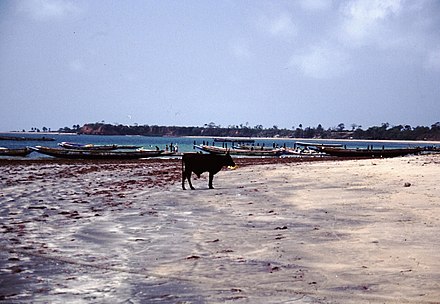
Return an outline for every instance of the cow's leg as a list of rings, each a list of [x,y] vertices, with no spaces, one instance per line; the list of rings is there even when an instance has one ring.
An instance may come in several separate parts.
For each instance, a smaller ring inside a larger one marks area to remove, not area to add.
[[[191,179],[191,174],[192,172],[191,171],[187,173],[187,177],[188,181],[189,184],[191,189],[194,190],[195,190],[195,189],[192,184]]]
[[[214,174],[210,172],[209,175],[209,187],[210,189],[214,189],[213,184],[212,185],[213,181]]]
[[[185,190],[186,190],[185,186],[186,172],[182,171],[182,189]]]

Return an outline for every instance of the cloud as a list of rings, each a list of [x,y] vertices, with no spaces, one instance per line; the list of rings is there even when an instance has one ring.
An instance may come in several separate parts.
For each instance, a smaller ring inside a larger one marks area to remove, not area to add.
[[[363,46],[378,38],[386,29],[386,25],[388,20],[398,15],[402,9],[402,0],[357,0],[345,3],[341,8],[343,19],[341,30],[342,38],[345,42],[354,46]]]
[[[81,72],[85,70],[85,67],[82,61],[78,59],[77,59],[69,62],[68,65],[69,69],[73,72]]]
[[[230,51],[235,58],[242,59],[248,59],[252,57],[252,53],[249,48],[249,46],[245,43],[241,42],[238,42],[231,44],[229,48],[231,50]]]
[[[434,49],[428,52],[427,57],[425,63],[425,68],[429,70],[431,70],[440,71],[440,47],[436,49]]]
[[[287,12],[283,12],[275,16],[271,16],[265,15],[261,17],[258,22],[258,27],[262,29],[265,32],[274,37],[283,38],[289,38],[293,37],[297,35],[297,29],[294,23],[291,15]]]
[[[40,21],[56,19],[60,19],[70,15],[79,13],[80,9],[73,2],[66,0],[31,0],[27,1],[20,1],[18,4],[18,10],[30,16],[32,19]]]
[[[272,21],[269,26],[269,31],[272,35],[279,36],[294,36],[296,33],[296,29],[292,20],[291,16],[290,16],[286,14],[282,14]]]
[[[345,74],[350,69],[349,58],[348,54],[344,50],[329,46],[313,46],[308,51],[301,54],[292,56],[289,63],[292,66],[297,68],[306,76],[317,79],[327,79],[339,77]]]
[[[332,5],[332,1],[330,0],[300,0],[299,3],[301,7],[305,10],[312,11],[320,11],[329,9]]]
[[[299,1],[300,8],[311,12],[326,12],[317,18],[315,14],[306,14],[295,16],[300,28],[296,34],[294,45],[285,45],[291,55],[289,65],[307,77],[318,79],[328,79],[340,77],[355,69],[360,70],[366,67],[362,58],[367,59],[372,64],[377,63],[381,66],[386,65],[390,67],[416,67],[436,72],[440,71],[440,37],[438,29],[440,25],[438,14],[440,6],[437,2],[429,0],[422,0],[415,2],[404,0],[354,0],[317,2]],[[267,22],[267,26],[274,23]]]
[[[435,1],[420,1],[414,2],[402,0],[352,0],[340,6],[341,17],[339,25],[336,29],[336,35],[347,51],[369,47],[374,48],[382,53],[392,51],[396,53],[389,58],[389,62],[404,60],[405,64],[409,65],[413,64],[429,70],[440,71],[440,38],[438,30],[440,20],[438,14],[439,4]]]

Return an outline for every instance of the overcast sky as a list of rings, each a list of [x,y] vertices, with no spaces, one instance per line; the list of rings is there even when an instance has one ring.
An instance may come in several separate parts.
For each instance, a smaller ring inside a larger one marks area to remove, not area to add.
[[[348,127],[355,123],[365,128],[387,122],[393,125],[403,124],[428,126],[440,120],[440,0],[354,0],[340,1],[320,0],[260,1],[250,0],[120,1],[42,0],[14,1],[2,0],[0,4],[0,131],[48,127],[52,129],[91,122],[132,124],[199,126],[212,122],[222,126],[245,124],[292,128],[299,125],[316,127],[320,123],[325,129],[343,123]]]

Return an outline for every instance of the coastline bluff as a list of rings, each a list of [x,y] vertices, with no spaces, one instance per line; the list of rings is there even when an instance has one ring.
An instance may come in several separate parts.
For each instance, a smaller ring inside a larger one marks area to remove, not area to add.
[[[78,132],[79,134],[92,135],[122,135],[114,128],[115,126],[108,124],[85,124],[84,126],[80,128]]]

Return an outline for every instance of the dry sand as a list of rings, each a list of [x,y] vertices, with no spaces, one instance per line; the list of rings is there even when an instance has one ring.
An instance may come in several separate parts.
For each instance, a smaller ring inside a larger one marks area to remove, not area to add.
[[[215,190],[207,190],[207,176],[194,180],[195,191],[182,191],[180,183],[180,165],[179,161],[107,162],[75,162],[61,161],[34,163],[0,163],[1,176],[0,185],[0,300],[9,303],[334,303],[440,303],[440,154],[389,159],[352,160],[296,163],[287,161],[282,163],[247,166],[243,163],[237,170],[220,172],[214,179]]]

